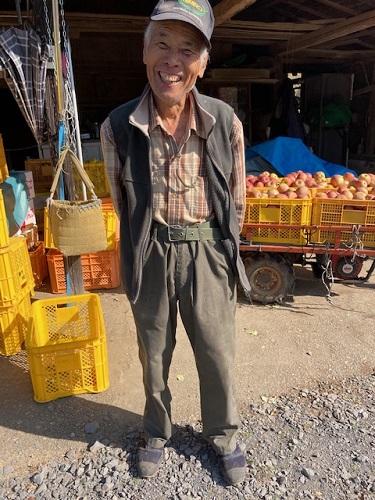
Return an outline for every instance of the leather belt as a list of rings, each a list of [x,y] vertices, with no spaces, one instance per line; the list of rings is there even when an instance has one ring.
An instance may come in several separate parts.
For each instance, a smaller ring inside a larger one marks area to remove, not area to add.
[[[181,226],[168,225],[164,225],[157,223],[153,224],[151,233],[154,238],[169,242],[199,241],[204,240],[219,240],[224,239],[220,227],[212,227],[216,222],[207,221],[203,223],[185,227]]]

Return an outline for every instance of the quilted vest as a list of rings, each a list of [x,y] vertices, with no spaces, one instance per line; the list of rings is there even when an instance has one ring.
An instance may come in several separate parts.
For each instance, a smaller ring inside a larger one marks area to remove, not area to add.
[[[141,288],[144,256],[149,241],[152,222],[152,192],[150,158],[150,137],[137,127],[129,123],[129,119],[148,89],[148,85],[141,97],[126,103],[113,110],[109,116],[114,137],[122,167],[122,192],[123,202],[120,217],[120,241],[121,277],[125,292],[130,301],[136,302]],[[246,293],[251,289],[239,253],[239,241],[237,212],[228,185],[232,169],[232,157],[229,137],[233,122],[233,109],[222,101],[199,94],[195,88],[194,93],[197,104],[213,116],[216,122],[206,141],[207,174],[212,196],[214,213],[223,233],[223,244],[230,258],[234,272]]]

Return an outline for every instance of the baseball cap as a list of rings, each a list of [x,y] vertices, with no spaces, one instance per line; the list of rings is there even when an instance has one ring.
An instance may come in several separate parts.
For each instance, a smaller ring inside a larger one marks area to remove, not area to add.
[[[209,1],[205,0],[159,0],[151,15],[151,19],[155,21],[168,20],[178,20],[186,22],[192,25],[196,28],[203,34],[207,47],[211,48],[210,40],[214,26],[214,15]]]

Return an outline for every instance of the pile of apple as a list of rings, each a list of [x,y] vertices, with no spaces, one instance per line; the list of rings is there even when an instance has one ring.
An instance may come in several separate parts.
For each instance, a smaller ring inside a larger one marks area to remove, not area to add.
[[[362,173],[357,177],[351,172],[346,172],[342,175],[336,174],[329,178],[325,176],[324,172],[319,171],[312,174],[299,170],[296,172],[291,172],[280,179],[276,174],[265,171],[257,176],[248,173],[246,180],[246,194],[248,198],[272,198],[287,199],[328,198],[366,200],[375,200],[375,174],[371,173]]]

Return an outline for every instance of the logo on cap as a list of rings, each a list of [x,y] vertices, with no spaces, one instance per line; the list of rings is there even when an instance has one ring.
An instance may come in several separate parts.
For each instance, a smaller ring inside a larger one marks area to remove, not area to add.
[[[191,11],[194,14],[200,16],[205,16],[206,13],[207,15],[208,10],[200,5],[196,2],[193,0],[178,0],[178,3],[182,6],[187,10]]]

